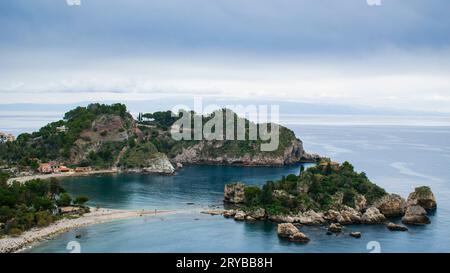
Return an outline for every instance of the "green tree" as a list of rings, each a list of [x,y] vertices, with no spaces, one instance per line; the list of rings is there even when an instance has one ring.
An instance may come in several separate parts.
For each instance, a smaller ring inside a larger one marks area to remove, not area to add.
[[[297,181],[298,179],[298,177],[297,176],[293,174],[289,174],[286,178],[287,181]]]
[[[70,206],[72,202],[72,199],[70,195],[66,193],[62,193],[59,197],[58,202],[57,201],[58,206]]]
[[[244,191],[245,195],[245,205],[249,207],[257,206],[260,202],[261,190],[259,187],[255,186],[247,186]]]
[[[85,196],[79,196],[75,198],[74,203],[74,204],[82,206],[87,202],[89,201],[89,198]]]
[[[53,222],[53,216],[47,211],[41,211],[36,213],[36,225],[39,227],[43,227],[47,226]]]

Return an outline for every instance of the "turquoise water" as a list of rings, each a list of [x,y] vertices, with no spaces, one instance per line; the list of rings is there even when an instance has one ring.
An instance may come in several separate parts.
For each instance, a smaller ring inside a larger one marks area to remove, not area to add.
[[[283,175],[293,173],[298,174],[300,170],[300,165],[284,167],[246,167],[220,166],[187,166],[177,171],[176,175],[168,176],[141,174],[130,174],[108,175],[93,177],[77,177],[64,180],[64,188],[74,195],[85,195],[91,197],[90,205],[110,208],[131,209],[181,209],[198,207],[223,206],[223,192],[225,184],[235,181],[242,181],[249,184],[263,185],[265,181],[279,179]]]
[[[367,243],[375,241],[383,252],[450,252],[450,163],[450,127],[411,127],[315,126],[290,126],[303,141],[307,150],[330,156],[337,161],[347,160],[353,163],[358,171],[364,170],[371,179],[391,192],[398,193],[405,197],[417,185],[430,185],[438,200],[438,210],[431,217],[432,224],[421,227],[411,227],[409,232],[390,232],[383,226],[348,226],[345,234],[338,236],[327,236],[323,227],[304,227],[300,228],[312,239],[307,245],[292,244],[277,238],[275,224],[267,222],[243,223],[221,217],[199,214],[198,209],[222,205],[223,184],[238,180],[254,184],[260,184],[290,173],[298,173],[300,166],[291,166],[280,168],[254,168],[211,166],[186,166],[174,176],[126,175],[74,178],[63,182],[70,193],[88,195],[91,199],[91,204],[113,208],[140,209],[178,209],[191,211],[172,215],[125,220],[82,228],[66,233],[29,250],[31,252],[69,252],[66,248],[68,242],[78,240],[82,252],[368,252]],[[362,231],[362,239],[355,239],[347,235],[351,231]],[[75,238],[79,233],[82,238]]]

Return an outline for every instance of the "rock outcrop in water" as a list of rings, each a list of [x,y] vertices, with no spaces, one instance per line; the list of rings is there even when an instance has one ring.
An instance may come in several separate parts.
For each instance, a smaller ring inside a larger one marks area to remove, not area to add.
[[[436,208],[437,206],[436,200],[434,195],[429,187],[425,186],[421,186],[423,187],[419,187],[415,188],[415,191],[411,193],[408,197],[407,201],[407,205],[410,206],[418,205],[425,209],[425,210],[430,211]]]
[[[405,214],[402,219],[402,223],[407,224],[415,225],[419,225],[430,224],[430,221],[427,215],[427,214],[426,210],[422,207],[418,205],[414,205],[408,207]]]
[[[406,201],[400,196],[396,194],[389,194],[384,196],[380,199],[374,203],[374,205],[384,216],[389,217],[396,217],[404,215],[406,210]]]
[[[328,228],[328,231],[332,233],[341,233],[343,228],[339,223],[331,223]]]
[[[375,207],[371,207],[366,210],[366,212],[362,215],[361,219],[362,223],[367,224],[381,224],[385,222],[386,221],[386,217]]]
[[[345,207],[339,212],[339,214],[336,219],[338,223],[345,225],[350,224],[357,224],[361,223],[362,219],[362,215],[361,212],[353,208],[347,206],[343,206]]]
[[[248,216],[256,220],[262,220],[266,218],[266,213],[265,209],[261,208],[255,208],[257,209],[253,209],[248,212]]]
[[[297,227],[290,223],[280,223],[282,224],[278,224],[277,231],[278,236],[282,238],[286,238],[291,241],[294,242],[308,243],[310,240],[306,235],[299,231]]]
[[[400,225],[390,222],[385,226],[390,230],[393,231],[408,231],[408,228],[404,226]]]
[[[243,221],[245,220],[247,215],[246,214],[244,211],[237,211],[234,216],[234,219],[237,221]]]

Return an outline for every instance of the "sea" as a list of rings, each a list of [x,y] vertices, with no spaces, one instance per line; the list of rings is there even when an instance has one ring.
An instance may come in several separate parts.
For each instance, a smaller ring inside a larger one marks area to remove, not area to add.
[[[282,123],[293,130],[302,141],[306,151],[329,157],[338,162],[350,161],[357,171],[365,172],[371,180],[391,193],[398,193],[406,199],[416,186],[429,185],[437,198],[438,209],[430,216],[431,224],[423,226],[409,226],[409,232],[391,232],[382,225],[360,225],[346,226],[343,235],[326,235],[325,227],[303,227],[299,228],[312,240],[307,244],[291,243],[277,237],[275,222],[238,222],[218,216],[202,214],[201,210],[223,208],[223,189],[225,184],[237,181],[262,186],[266,181],[279,179],[282,175],[299,174],[301,165],[277,167],[191,166],[185,166],[172,176],[133,174],[123,174],[69,178],[62,180],[63,186],[74,196],[85,195],[90,198],[89,205],[117,209],[173,210],[177,213],[122,220],[79,228],[59,235],[24,251],[33,253],[50,252],[66,253],[75,251],[90,252],[258,252],[334,253],[349,252],[355,253],[382,252],[450,252],[450,119],[443,117],[436,118],[406,117],[304,116],[286,116]],[[61,117],[61,113],[44,110],[40,112],[9,111],[0,113],[0,130],[17,135],[22,132],[29,132]],[[351,231],[359,231],[363,236],[359,239],[348,236]],[[399,224],[401,219],[392,219]]]
[[[85,195],[90,198],[89,205],[118,209],[145,209],[178,211],[173,214],[122,220],[80,228],[65,233],[26,250],[33,253],[50,252],[68,253],[74,250],[74,244],[80,252],[254,252],[334,253],[349,252],[355,253],[382,252],[450,252],[450,126],[446,123],[411,123],[404,125],[400,122],[339,123],[315,122],[309,118],[309,122],[296,122],[302,118],[289,117],[285,125],[292,129],[303,142],[306,151],[330,157],[337,162],[350,161],[358,172],[364,171],[371,180],[391,193],[397,193],[405,198],[418,186],[429,185],[437,198],[438,209],[430,216],[431,224],[423,226],[409,226],[409,232],[391,232],[382,225],[358,225],[346,226],[343,235],[326,235],[325,227],[303,227],[299,228],[312,240],[307,244],[291,243],[277,237],[275,222],[238,222],[218,216],[202,214],[202,210],[223,207],[223,189],[225,184],[236,181],[262,186],[266,181],[278,179],[283,175],[299,174],[301,166],[269,167],[193,166],[185,166],[172,176],[133,174],[124,174],[70,178],[63,180],[63,186],[74,196]],[[4,128],[11,124],[10,133],[33,129],[38,118],[34,117],[21,123],[0,118],[0,123]],[[353,230],[363,233],[359,240],[348,236]],[[392,219],[399,223],[401,219]]]

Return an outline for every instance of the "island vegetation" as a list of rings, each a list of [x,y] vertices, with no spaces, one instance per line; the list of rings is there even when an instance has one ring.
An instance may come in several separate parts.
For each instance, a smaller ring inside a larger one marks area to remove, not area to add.
[[[16,183],[8,184],[7,181],[9,177],[6,173],[0,173],[0,237],[5,235],[18,236],[23,232],[35,227],[42,227],[47,226],[59,219],[69,215],[65,213],[69,207],[71,212],[75,211],[79,213],[89,212],[89,208],[84,206],[88,199],[86,196],[80,196],[74,199],[62,188],[56,179],[44,180],[32,180],[25,183]]]
[[[15,141],[4,142],[0,143],[0,170],[7,172],[13,177],[60,172],[85,172],[89,170],[139,170],[160,173],[174,173],[175,167],[184,164],[227,164],[250,165],[279,165],[290,164],[302,161],[314,161],[318,158],[303,151],[302,143],[291,130],[280,125],[279,146],[275,151],[263,152],[258,147],[264,141],[259,138],[255,140],[194,140],[184,139],[180,141],[174,140],[171,135],[171,126],[186,112],[181,110],[175,114],[170,111],[162,111],[151,113],[140,113],[136,121],[123,104],[114,104],[110,105],[95,103],[68,111],[61,120],[50,123],[35,132],[20,134]],[[192,112],[192,119],[199,117],[203,124],[209,121],[217,114],[231,113],[233,120],[243,120],[247,134],[251,125],[260,126],[240,117],[226,109],[220,109],[208,115],[199,115]],[[189,128],[194,135],[195,127]]]
[[[272,214],[289,214],[294,212],[311,210],[320,211],[326,211],[336,207],[336,203],[337,199],[343,199],[337,203],[354,208],[356,207],[356,200],[358,196],[364,196],[370,204],[385,195],[386,191],[369,180],[365,173],[354,172],[354,168],[349,162],[345,162],[339,166],[334,167],[329,163],[324,163],[320,165],[308,168],[300,173],[300,175],[291,174],[276,181],[269,181],[261,188],[254,186],[245,186],[245,203],[246,209],[250,210],[255,207],[262,207]]]
[[[224,194],[225,210],[213,210],[203,212],[215,215],[220,214],[227,218],[233,218],[237,221],[245,221],[268,220],[281,223],[277,226],[279,236],[295,242],[308,242],[309,238],[298,230],[297,226],[306,225],[328,225],[327,234],[340,234],[343,230],[345,225],[368,224],[384,224],[390,231],[408,231],[408,227],[388,221],[400,218],[404,225],[425,225],[431,222],[427,214],[436,209],[437,205],[434,195],[429,187],[425,186],[418,187],[409,195],[407,200],[396,194],[389,194],[382,188],[370,181],[364,172],[356,172],[350,162],[338,163],[324,158],[315,165],[304,169],[303,164],[299,175],[291,174],[276,181],[268,181],[261,187],[236,182],[225,185]],[[351,232],[349,235],[355,238],[361,238],[361,232]]]

